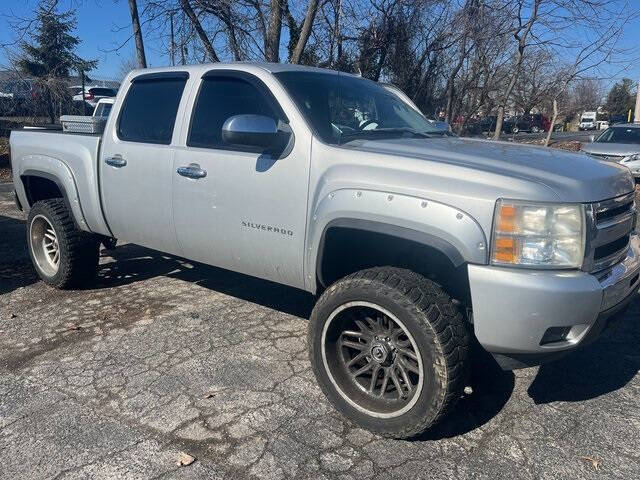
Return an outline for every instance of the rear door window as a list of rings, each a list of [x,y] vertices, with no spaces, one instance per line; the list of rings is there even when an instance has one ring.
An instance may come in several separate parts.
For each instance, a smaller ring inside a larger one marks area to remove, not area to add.
[[[170,145],[178,109],[187,79],[186,75],[185,77],[154,78],[147,80],[134,80],[128,92],[121,110],[117,129],[118,137],[122,140],[136,142],[162,144]]]

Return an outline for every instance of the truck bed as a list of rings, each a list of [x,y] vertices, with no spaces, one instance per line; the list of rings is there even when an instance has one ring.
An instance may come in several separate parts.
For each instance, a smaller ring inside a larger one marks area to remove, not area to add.
[[[60,183],[70,182],[78,195],[71,203],[75,213],[79,213],[86,223],[82,228],[96,233],[109,234],[100,204],[97,162],[100,149],[102,135],[66,132],[50,129],[23,129],[12,131],[10,135],[11,157],[15,189],[21,188],[20,176],[26,176],[35,171],[49,175]],[[66,192],[71,199],[73,192]]]

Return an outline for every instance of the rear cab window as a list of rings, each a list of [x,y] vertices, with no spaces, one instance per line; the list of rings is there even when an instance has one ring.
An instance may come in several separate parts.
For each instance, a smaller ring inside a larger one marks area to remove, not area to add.
[[[177,113],[188,76],[187,72],[168,72],[160,73],[144,74],[134,78],[128,91],[119,115],[117,130],[118,139],[126,141],[170,145],[173,134]]]
[[[114,89],[97,87],[99,88],[93,88],[89,89],[89,91],[92,95],[96,96],[113,97],[117,95],[117,91]]]

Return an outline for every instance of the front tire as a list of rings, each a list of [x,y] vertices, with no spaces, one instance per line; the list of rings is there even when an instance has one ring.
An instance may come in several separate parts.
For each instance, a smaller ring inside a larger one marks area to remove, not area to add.
[[[335,283],[324,292],[312,312],[309,327],[310,360],[319,385],[333,406],[357,425],[387,437],[408,438],[417,435],[438,423],[452,408],[461,395],[468,375],[469,333],[456,306],[438,284],[408,270],[389,267],[380,267],[357,272]]]
[[[99,259],[99,240],[95,235],[78,230],[63,199],[56,198],[36,202],[30,210],[27,222],[27,238],[29,254],[37,273],[43,281],[54,288],[63,289],[81,285],[91,280],[96,275]]]

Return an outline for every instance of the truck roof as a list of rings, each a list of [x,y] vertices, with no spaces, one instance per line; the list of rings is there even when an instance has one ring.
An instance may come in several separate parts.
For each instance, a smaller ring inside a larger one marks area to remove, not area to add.
[[[217,69],[230,69],[250,72],[258,69],[272,73],[289,72],[311,72],[341,75],[358,76],[348,73],[327,69],[300,65],[263,62],[221,62],[219,63],[208,63],[192,65],[177,66],[154,68],[138,69],[130,72],[128,78],[132,78],[139,75],[143,74],[167,72],[187,72],[194,75],[201,75],[209,71]]]

